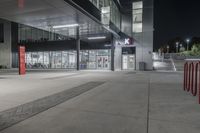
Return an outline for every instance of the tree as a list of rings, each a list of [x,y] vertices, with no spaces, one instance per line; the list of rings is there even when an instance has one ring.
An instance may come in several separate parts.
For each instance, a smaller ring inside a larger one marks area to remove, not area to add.
[[[194,44],[192,47],[191,51],[191,55],[195,56],[199,56],[200,54],[200,44]]]

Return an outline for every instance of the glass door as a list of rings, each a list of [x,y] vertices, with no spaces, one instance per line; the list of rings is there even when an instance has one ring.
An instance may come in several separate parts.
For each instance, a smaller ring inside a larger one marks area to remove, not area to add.
[[[97,69],[109,69],[109,57],[107,56],[97,56]]]
[[[135,69],[135,55],[123,55],[122,58],[122,66],[123,70],[130,70]]]

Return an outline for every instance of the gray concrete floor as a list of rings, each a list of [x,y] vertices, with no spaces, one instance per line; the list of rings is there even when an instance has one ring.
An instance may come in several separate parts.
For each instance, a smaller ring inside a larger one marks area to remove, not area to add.
[[[22,104],[36,100],[83,84],[92,81],[101,81],[106,83],[89,91],[36,115],[17,124],[2,131],[2,133],[200,133],[200,106],[197,99],[182,90],[183,73],[177,72],[131,72],[89,71],[82,71],[80,72],[63,72],[41,73],[32,73],[24,76],[12,75],[0,75],[0,112]]]

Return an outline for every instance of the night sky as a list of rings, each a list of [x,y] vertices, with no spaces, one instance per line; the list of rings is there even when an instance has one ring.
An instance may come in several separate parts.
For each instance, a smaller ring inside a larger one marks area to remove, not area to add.
[[[154,15],[154,26],[155,30],[154,35],[154,48],[157,48],[165,43],[169,40],[178,37],[185,38],[200,37],[200,1],[198,0],[191,0],[187,1],[181,0],[155,0]]]
[[[185,38],[200,37],[200,0],[154,0],[154,49],[158,48],[162,45],[168,42],[168,41],[177,37]],[[121,0],[121,5],[126,6],[130,5],[131,4],[127,4],[133,0]]]

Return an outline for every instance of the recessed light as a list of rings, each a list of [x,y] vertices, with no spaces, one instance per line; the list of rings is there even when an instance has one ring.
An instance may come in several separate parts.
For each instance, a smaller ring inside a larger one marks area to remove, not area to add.
[[[98,36],[96,37],[88,37],[88,40],[93,40],[102,39],[106,39],[106,36]]]
[[[79,24],[69,24],[67,25],[61,25],[53,26],[54,29],[58,28],[62,28],[75,27],[79,26]]]

